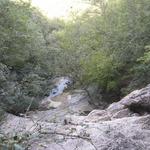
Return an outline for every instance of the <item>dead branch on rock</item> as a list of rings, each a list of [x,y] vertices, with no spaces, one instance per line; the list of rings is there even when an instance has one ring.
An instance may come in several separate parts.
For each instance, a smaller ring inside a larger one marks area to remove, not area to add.
[[[68,139],[72,138],[70,139],[77,139],[77,138],[88,141],[95,149],[95,150],[99,150],[97,148],[92,141],[91,138],[84,136],[76,135],[72,135],[59,132],[55,132],[57,131],[53,132],[41,132],[41,134],[49,134],[56,135],[60,135],[65,136],[70,138]]]

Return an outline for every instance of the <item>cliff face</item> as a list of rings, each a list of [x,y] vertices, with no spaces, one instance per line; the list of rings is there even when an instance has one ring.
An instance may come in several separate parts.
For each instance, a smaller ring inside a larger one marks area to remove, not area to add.
[[[7,114],[6,120],[4,122],[1,126],[1,133],[11,136],[16,131],[17,135],[25,133],[29,135],[28,141],[24,141],[23,144],[30,150],[149,150],[150,148],[150,84],[148,86],[140,90],[134,91],[128,95],[118,102],[111,104],[107,109],[103,110],[95,110],[91,111],[88,115],[83,115],[83,112],[94,109],[87,102],[88,97],[83,91],[79,91],[72,95],[65,93],[53,99],[54,103],[59,103],[55,109],[51,110],[34,112],[30,112],[26,118],[23,118]]]

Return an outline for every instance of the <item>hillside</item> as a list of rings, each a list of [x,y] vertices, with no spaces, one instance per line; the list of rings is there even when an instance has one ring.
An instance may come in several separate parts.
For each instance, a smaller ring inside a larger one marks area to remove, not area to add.
[[[80,0],[74,0],[66,2],[66,0],[56,1],[38,1],[38,3],[30,0],[0,0],[0,125],[0,145],[4,147],[8,150],[15,146],[15,150],[26,148],[33,150],[39,149],[44,150],[57,149],[70,150],[68,149],[107,150],[117,149],[138,150],[150,150],[149,141],[149,114],[150,110],[149,101],[150,65],[150,0]],[[38,8],[33,6],[33,2],[41,6],[40,8],[45,8],[48,14],[44,13]],[[78,12],[73,9],[78,7]],[[62,11],[67,11],[67,14]],[[53,16],[53,18],[48,17]]]

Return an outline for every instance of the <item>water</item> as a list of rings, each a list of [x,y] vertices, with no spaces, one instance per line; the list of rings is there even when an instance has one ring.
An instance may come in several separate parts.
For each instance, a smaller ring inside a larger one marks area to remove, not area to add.
[[[62,94],[65,89],[71,84],[72,84],[72,82],[70,78],[66,77],[62,77],[58,79],[57,83],[56,83],[54,88],[51,90],[49,97],[51,98],[59,95]]]

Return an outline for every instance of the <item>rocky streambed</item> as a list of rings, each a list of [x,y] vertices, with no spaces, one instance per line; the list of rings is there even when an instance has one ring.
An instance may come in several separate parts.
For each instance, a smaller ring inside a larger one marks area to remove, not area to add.
[[[112,104],[107,108],[103,110],[96,109],[88,103],[88,97],[85,91],[81,90],[75,90],[73,93],[65,92],[52,98],[48,98],[44,100],[41,104],[41,110],[39,111],[29,112],[26,117],[20,117],[9,114],[6,114],[6,117],[3,123],[0,127],[1,133],[9,137],[14,137],[14,135],[18,137],[26,137],[20,141],[24,147],[29,150],[150,150],[150,85],[140,90],[134,91],[128,95],[118,102]],[[88,115],[87,112],[91,112]]]

